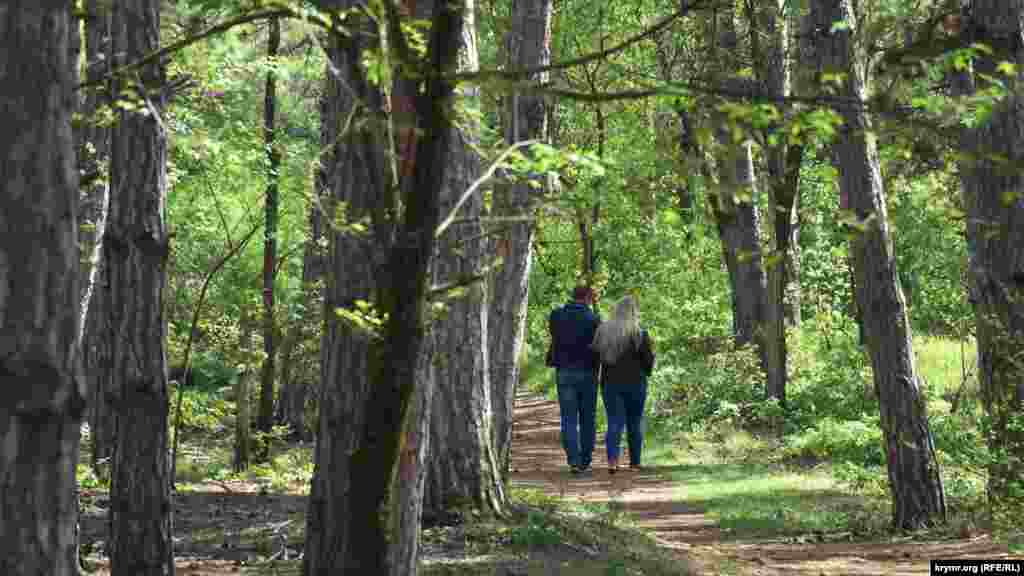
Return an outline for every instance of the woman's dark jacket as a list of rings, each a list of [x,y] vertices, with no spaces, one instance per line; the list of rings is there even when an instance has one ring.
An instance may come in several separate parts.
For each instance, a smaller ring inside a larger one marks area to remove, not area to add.
[[[612,365],[601,361],[601,384],[639,384],[652,373],[655,359],[651,340],[646,330],[642,334],[640,344],[625,352]]]

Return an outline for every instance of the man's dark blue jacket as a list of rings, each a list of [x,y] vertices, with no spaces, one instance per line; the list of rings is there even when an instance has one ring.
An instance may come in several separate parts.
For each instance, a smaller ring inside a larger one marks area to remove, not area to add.
[[[552,312],[549,318],[549,324],[552,341],[553,360],[552,365],[557,368],[570,369],[595,369],[599,363],[597,357],[591,347],[600,318],[589,306],[578,302],[570,302]]]

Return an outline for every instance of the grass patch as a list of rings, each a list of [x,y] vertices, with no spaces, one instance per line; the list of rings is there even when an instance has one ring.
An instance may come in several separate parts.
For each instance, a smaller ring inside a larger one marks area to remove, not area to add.
[[[724,534],[730,537],[751,537],[794,536],[812,534],[822,537],[840,535],[847,536],[872,534],[883,528],[877,520],[879,500],[850,495],[838,480],[828,464],[808,468],[781,465],[774,441],[764,441],[741,431],[712,434],[713,441],[702,435],[694,434],[689,437],[690,450],[677,454],[677,464],[662,468],[670,479],[679,484],[678,498],[692,505],[717,520]]]

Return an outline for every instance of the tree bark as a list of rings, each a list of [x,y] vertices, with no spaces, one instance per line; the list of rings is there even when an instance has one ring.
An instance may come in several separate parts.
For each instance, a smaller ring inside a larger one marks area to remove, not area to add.
[[[1019,68],[1015,78],[1008,82],[1011,91],[1005,100],[997,104],[986,123],[964,129],[960,146],[968,159],[961,164],[962,193],[967,213],[967,232],[971,297],[976,312],[979,383],[984,406],[991,419],[991,430],[988,440],[993,461],[989,468],[989,497],[992,504],[1019,499],[1024,492],[1019,482],[1024,474],[1024,427],[1021,422],[1024,405],[1024,243],[1024,178],[1020,171],[1024,141],[1024,117],[1019,86],[1024,58],[1024,49],[1014,40],[1021,38],[1024,3],[1020,0],[975,0],[962,16],[961,21],[965,43],[978,42],[994,47],[1008,44],[1015,47],[1011,56],[990,57],[980,51],[974,65],[974,76],[966,75],[959,79],[958,87],[962,93],[973,93],[984,80],[980,75],[1000,76],[996,69],[998,62],[1008,57]]]
[[[105,304],[111,317],[108,335],[111,351],[109,370],[117,427],[111,486],[110,527],[111,574],[115,575],[166,575],[174,572],[171,536],[171,508],[167,434],[168,401],[166,351],[166,322],[162,310],[169,242],[165,222],[166,181],[166,134],[163,124],[163,69],[157,64],[144,67],[136,78],[121,77],[115,81],[115,95],[137,102],[146,112],[122,111],[113,130],[111,144],[111,200],[104,245],[105,265],[109,275]],[[159,49],[160,7],[159,0],[125,0],[115,5],[112,26],[113,50],[121,63],[130,62]]]
[[[416,85],[411,111],[399,99],[394,104],[399,137],[398,173],[390,172],[383,139],[383,97],[368,81],[362,66],[362,42],[374,37],[371,23],[348,16],[345,29],[371,32],[331,39],[330,68],[340,73],[330,83],[332,129],[338,129],[354,105],[363,110],[342,136],[334,153],[332,185],[335,200],[347,202],[345,222],[353,223],[369,215],[369,235],[349,225],[332,231],[331,272],[328,276],[328,306],[358,319],[359,301],[370,303],[379,313],[380,329],[364,327],[369,321],[341,323],[333,313],[324,348],[324,385],[313,487],[309,507],[304,570],[307,575],[344,573],[415,574],[418,523],[409,521],[418,511],[398,509],[402,503],[418,504],[422,495],[407,492],[415,483],[402,481],[422,470],[418,458],[402,459],[408,454],[419,454],[413,433],[423,422],[412,418],[420,386],[416,379],[422,370],[421,346],[425,340],[424,315],[426,292],[438,221],[438,199],[444,180],[451,135],[453,85],[444,76],[455,69],[463,22],[461,6],[445,1],[427,3],[433,16],[425,60],[397,68],[399,95]],[[388,39],[401,42],[400,15],[387,5]],[[419,82],[402,74],[413,67],[424,75]],[[405,3],[404,13],[416,13],[415,3]]]
[[[252,377],[252,368],[249,364],[248,359],[252,344],[252,331],[246,306],[243,302],[240,309],[239,327],[240,349],[246,359],[243,363],[235,385],[236,418],[233,467],[237,473],[249,469],[250,459],[250,452],[251,406],[249,396],[249,384]]]
[[[515,392],[520,373],[519,361],[525,337],[525,326],[528,298],[528,286],[532,257],[533,223],[528,221],[533,209],[532,188],[528,181],[495,188],[493,215],[496,219],[508,219],[497,223],[501,231],[497,241],[497,251],[502,264],[493,276],[488,322],[488,347],[491,376],[495,454],[500,469],[507,475],[509,469],[512,434],[512,417]],[[508,65],[510,69],[529,69],[540,68],[549,64],[552,10],[552,0],[513,0],[511,29],[508,39]],[[517,91],[508,96],[505,130],[506,143],[510,145],[521,141],[547,138],[547,109],[541,94]],[[546,72],[531,75],[529,81],[544,82],[547,78]]]
[[[330,135],[327,122],[327,97],[322,97],[320,102],[321,144],[321,156],[316,171],[314,189],[310,200],[307,235],[304,250],[302,275],[304,298],[304,307],[300,319],[293,325],[288,344],[293,347],[285,362],[293,361],[294,348],[302,350],[302,344],[314,338],[321,339],[324,331],[323,298],[322,284],[325,255],[321,244],[324,238],[322,214],[325,204],[329,203],[328,169],[332,162]],[[311,438],[311,431],[306,422],[305,413],[306,402],[314,383],[307,381],[306,370],[297,378],[291,378],[292,368],[282,364],[282,387],[280,399],[280,421],[288,426],[293,434],[304,440]]]
[[[760,216],[755,201],[758,193],[751,146],[747,141],[735,141],[727,117],[717,112],[711,116],[715,126],[715,136],[721,151],[717,164],[717,186],[709,189],[709,201],[716,222],[730,281],[732,301],[734,342],[737,347],[753,344],[757,344],[763,367],[768,365],[761,332],[766,303],[767,281],[762,263],[762,252],[760,242]],[[712,16],[715,28],[721,25],[712,41],[717,41],[712,58],[720,75],[728,75],[736,64],[732,51],[738,44],[734,12],[728,8],[720,18],[716,13]],[[721,82],[736,93],[751,93],[757,89],[750,80],[733,76],[724,78]]]
[[[719,186],[715,198],[709,199],[717,205],[714,212],[729,276],[732,296],[734,343],[738,347],[753,343],[757,345],[764,361],[764,354],[759,334],[762,323],[766,298],[767,283],[762,262],[760,240],[760,216],[754,201],[757,194],[757,185],[755,180],[751,144],[728,142],[728,136],[720,132],[719,139],[725,150],[724,157],[719,164]]]
[[[893,523],[897,528],[914,529],[944,522],[946,511],[944,494],[924,400],[915,368],[910,326],[887,222],[886,201],[874,136],[868,118],[861,107],[847,106],[840,109],[844,121],[832,150],[833,161],[839,173],[839,185],[859,223],[851,244],[857,278],[856,297],[864,314],[865,343],[870,357],[880,408],[890,487],[893,501]],[[839,93],[851,99],[864,99],[865,82],[863,70],[855,62],[852,29],[856,21],[848,0],[815,0],[809,16],[816,35],[815,49],[818,72],[841,71],[847,74]],[[847,28],[834,27],[835,22],[846,22]]]
[[[787,295],[787,281],[791,278],[790,267],[795,260],[791,251],[796,247],[798,178],[801,155],[799,146],[787,146],[783,137],[774,142],[766,137],[766,151],[768,206],[768,220],[772,230],[770,256],[767,260],[767,289],[764,312],[764,338],[767,396],[785,404],[786,395],[788,354],[786,341]],[[789,95],[790,81],[787,64],[788,30],[787,21],[783,14],[783,3],[776,0],[762,2],[759,12],[750,14],[750,25],[753,30],[752,50],[762,88],[770,98],[784,99]],[[762,28],[769,41],[764,50],[757,39]]]
[[[436,297],[447,307],[433,326],[434,337],[431,366],[435,388],[430,426],[430,445],[427,480],[423,495],[423,509],[432,515],[455,508],[467,507],[501,514],[505,504],[502,476],[495,455],[492,428],[492,393],[487,345],[488,300],[483,277],[486,243],[481,222],[483,198],[475,193],[459,210],[457,218],[438,239],[438,252],[433,273],[435,286],[460,286]],[[459,198],[480,175],[480,164],[475,152],[478,129],[472,122],[463,122],[462,129],[452,128],[450,153],[440,200],[442,214],[449,215]],[[479,67],[475,32],[473,0],[463,0],[464,25],[460,49],[460,72],[475,72]],[[472,102],[480,97],[476,88],[464,88],[460,97]]]
[[[4,391],[0,398],[0,525],[0,573],[33,576],[72,576],[78,573],[76,525],[78,515],[75,478],[81,420],[87,395],[78,348],[80,305],[77,246],[79,195],[72,129],[77,73],[76,48],[79,37],[70,2],[15,1],[0,10],[0,102],[0,123],[8,137],[0,138],[0,380]]]
[[[108,318],[102,295],[109,281],[103,261],[102,245],[109,205],[109,178],[110,128],[103,125],[95,115],[110,105],[109,84],[102,84],[87,90],[82,114],[86,127],[84,133],[85,157],[80,156],[83,179],[81,212],[83,224],[88,223],[93,228],[82,233],[81,242],[89,261],[88,265],[83,265],[80,276],[83,281],[81,347],[89,396],[89,426],[92,448],[91,460],[93,468],[99,477],[108,478],[111,459],[113,452],[115,419],[109,401],[109,378],[104,378],[110,361],[110,347],[106,335]],[[89,0],[86,4],[87,19],[85,21],[86,81],[97,81],[109,72],[112,57],[110,35],[112,8],[98,0]]]
[[[257,429],[266,434],[271,431],[274,413],[275,339],[274,287],[276,263],[276,245],[278,210],[278,176],[281,159],[280,151],[275,144],[276,86],[276,73],[272,67],[266,76],[264,107],[264,134],[267,159],[267,187],[265,201],[263,292],[264,315],[263,320],[263,339],[265,356],[262,371]],[[280,19],[274,17],[270,22],[267,50],[268,60],[271,66],[275,66],[281,39]],[[261,458],[267,457],[268,439],[264,439]]]
[[[353,514],[355,477],[363,471],[354,469],[349,457],[364,441],[361,432],[367,415],[363,409],[370,387],[369,358],[375,335],[341,319],[335,309],[353,307],[357,301],[374,302],[381,259],[372,240],[346,226],[332,226],[325,230],[331,246],[325,271],[325,299],[326,323],[321,350],[322,387],[314,471],[308,508],[303,573],[307,576],[331,575],[354,567],[356,533],[366,527]],[[326,204],[326,222],[357,222],[372,217],[375,196],[384,192],[385,183],[390,176],[385,155],[386,141],[381,137],[384,108],[383,95],[368,81],[360,64],[363,50],[369,48],[367,38],[373,30],[367,21],[348,23],[351,28],[368,33],[345,38],[332,34],[327,41],[326,99],[325,122],[331,147],[326,166],[331,198]],[[358,5],[353,1],[337,7],[343,9]],[[344,211],[336,214],[335,206],[344,206]]]

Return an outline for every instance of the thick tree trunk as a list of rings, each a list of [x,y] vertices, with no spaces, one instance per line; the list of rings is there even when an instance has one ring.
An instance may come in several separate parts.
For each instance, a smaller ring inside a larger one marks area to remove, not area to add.
[[[893,523],[900,528],[914,529],[945,521],[946,512],[944,495],[926,410],[914,364],[910,325],[900,284],[887,219],[885,195],[874,138],[869,121],[861,107],[848,106],[840,109],[845,123],[833,146],[833,161],[840,174],[839,185],[862,229],[850,240],[857,278],[856,297],[864,313],[864,333],[880,403],[881,419],[893,505]],[[847,98],[864,99],[864,72],[856,65],[850,29],[834,27],[834,23],[844,21],[852,27],[855,20],[848,0],[815,0],[811,9],[812,29],[818,31],[815,44],[818,71],[842,71],[848,73],[840,93]]]
[[[167,438],[168,391],[165,350],[166,328],[163,307],[168,241],[165,219],[166,171],[166,135],[162,122],[163,100],[160,92],[164,74],[158,64],[141,70],[142,86],[119,79],[115,93],[143,104],[148,114],[122,110],[111,139],[111,200],[104,245],[104,258],[109,277],[105,303],[110,315],[111,389],[117,424],[117,438],[111,484],[110,541],[112,575],[173,575],[170,486]],[[112,29],[113,49],[122,63],[133,61],[159,48],[160,8],[159,0],[125,0],[115,5]]]
[[[1024,140],[1024,100],[1016,87],[1024,76],[1024,50],[1018,40],[1024,32],[1024,3],[1020,0],[975,0],[971,10],[962,15],[963,34],[975,34],[966,40],[996,47],[1013,45],[1014,51],[991,58],[980,52],[973,72],[998,77],[997,61],[1008,59],[1018,66],[1017,78],[1009,83],[1012,91],[1006,100],[998,104],[985,124],[963,130],[961,147],[969,159],[961,164],[962,191],[967,213],[967,234],[970,257],[969,268],[977,325],[979,383],[984,406],[993,423],[988,444],[994,460],[989,470],[989,494],[992,502],[1020,499],[1024,491],[1019,483],[1024,474],[1024,416],[1024,233],[1024,176],[1020,171]],[[964,77],[959,84],[962,92],[973,92],[984,79]]]
[[[737,347],[752,344],[757,344],[763,367],[768,365],[761,332],[767,293],[767,281],[762,263],[762,252],[760,242],[760,215],[755,201],[758,191],[755,177],[751,144],[744,141],[734,141],[733,132],[725,115],[717,112],[711,116],[720,150],[717,165],[717,186],[709,190],[709,200],[717,226],[730,282],[732,301],[734,342]],[[756,89],[751,80],[730,75],[736,64],[732,51],[738,44],[734,11],[727,8],[721,16],[716,14],[713,19],[716,44],[712,49],[712,59],[724,84],[732,91],[738,93],[753,93]]]
[[[501,473],[495,456],[492,429],[492,405],[487,333],[488,307],[486,285],[482,282],[485,256],[485,241],[482,223],[483,197],[474,194],[459,210],[457,218],[440,236],[433,277],[435,286],[461,285],[459,289],[438,296],[447,309],[433,326],[434,340],[431,366],[435,388],[430,426],[430,453],[423,507],[431,516],[455,508],[469,507],[501,514],[505,504]],[[449,215],[462,193],[480,176],[480,164],[473,147],[478,136],[473,123],[463,123],[463,129],[452,128],[451,147],[441,198],[441,214]],[[472,0],[464,0],[463,12],[466,24],[463,29],[460,62],[460,71],[471,72],[479,69]],[[470,101],[478,98],[477,89],[463,89],[462,97]]]
[[[276,245],[278,210],[278,176],[281,159],[280,152],[275,143],[276,75],[272,67],[266,76],[264,114],[264,134],[267,159],[267,187],[265,199],[265,227],[263,283],[263,337],[265,357],[262,370],[257,428],[265,434],[271,431],[274,413],[275,342],[274,284],[276,264]],[[275,66],[281,39],[280,19],[275,18],[270,21],[267,54],[271,66]],[[258,457],[266,457],[267,442],[263,446],[264,453]]]
[[[75,53],[79,37],[70,2],[25,1],[8,3],[0,13],[0,103],[0,123],[8,137],[0,138],[0,273],[0,381],[4,391],[0,398],[0,527],[0,573],[33,576],[67,576],[78,574],[76,524],[78,515],[75,480],[81,418],[87,394],[77,345],[80,320],[77,235],[78,184],[71,124],[77,80]]]
[[[101,124],[96,116],[99,111],[110,104],[109,83],[87,89],[82,114],[86,127],[84,132],[85,156],[78,157],[82,168],[82,223],[87,226],[80,237],[87,264],[83,262],[80,276],[83,281],[81,347],[89,396],[89,425],[92,448],[91,461],[94,469],[100,477],[108,477],[113,448],[115,419],[109,401],[109,378],[104,378],[110,359],[110,345],[105,332],[108,319],[102,295],[109,281],[103,262],[102,244],[109,204],[109,154],[110,128]],[[110,36],[111,7],[100,0],[88,0],[86,6],[87,18],[85,22],[86,81],[96,81],[109,72],[112,57]]]
[[[528,298],[528,286],[532,257],[533,224],[527,220],[532,214],[531,186],[527,181],[496,188],[493,212],[496,219],[507,219],[496,224],[503,232],[497,239],[498,256],[503,261],[492,279],[492,291],[488,320],[488,345],[492,390],[494,450],[500,469],[507,475],[510,461],[513,404],[520,371],[519,361],[525,337],[525,326]],[[550,48],[552,0],[513,0],[511,31],[508,38],[508,66],[513,69],[529,69],[543,67],[550,63]],[[525,92],[513,92],[507,99],[505,137],[508,144],[547,137],[547,112],[542,95]],[[547,74],[536,74],[529,80],[544,82]]]
[[[382,138],[382,95],[366,80],[361,43],[374,36],[358,34],[332,39],[330,68],[340,76],[330,80],[332,130],[340,127],[354,105],[363,110],[334,152],[332,187],[335,200],[346,202],[346,221],[372,216],[369,237],[346,226],[333,231],[328,293],[328,308],[357,311],[360,301],[372,303],[384,319],[379,330],[358,326],[366,322],[338,322],[334,313],[324,346],[324,386],[313,488],[309,507],[304,570],[307,575],[348,573],[415,574],[418,530],[415,510],[397,508],[403,504],[416,506],[422,495],[406,492],[416,485],[398,480],[420,474],[419,457],[403,460],[409,454],[420,454],[414,433],[423,424],[412,418],[420,388],[416,378],[423,370],[421,351],[426,291],[438,222],[438,201],[451,145],[452,86],[442,75],[455,69],[463,22],[461,6],[442,1],[428,4],[432,18],[426,60],[419,65],[426,78],[408,110],[400,98],[394,101],[399,138],[400,187],[394,187]],[[397,14],[388,14],[389,37],[394,41],[401,32]],[[399,75],[396,96],[406,96],[410,85],[421,85]],[[350,31],[361,26],[349,16],[346,26]],[[416,14],[416,6],[405,4],[406,13]],[[399,200],[404,211],[395,219]]]
[[[354,567],[356,533],[364,528],[362,521],[352,515],[355,477],[363,471],[353,468],[350,456],[364,442],[361,434],[367,414],[362,410],[370,389],[369,357],[374,335],[338,317],[336,308],[351,309],[357,301],[375,301],[379,257],[372,240],[354,233],[349,227],[331,227],[325,231],[330,242],[330,252],[325,271],[326,325],[321,348],[322,386],[314,472],[308,509],[304,563],[305,576],[331,575]],[[383,96],[366,78],[360,63],[362,51],[367,47],[364,35],[357,34],[346,40],[335,35],[328,39],[325,122],[328,142],[334,143],[326,167],[332,199],[325,202],[327,223],[343,218],[346,223],[372,217],[375,198],[390,176],[385,155],[386,141],[382,138]],[[343,132],[347,117],[353,116],[352,129]],[[344,206],[345,211],[336,215],[334,205]],[[362,28],[368,24],[351,24]]]
[[[754,200],[757,194],[751,146],[727,141],[727,136],[719,134],[726,152],[719,166],[719,187],[716,198],[710,199],[717,204],[715,215],[731,285],[733,316],[733,329],[735,345],[757,344],[764,361],[759,332],[762,323],[766,298],[767,282],[762,264],[760,240],[760,215]]]

